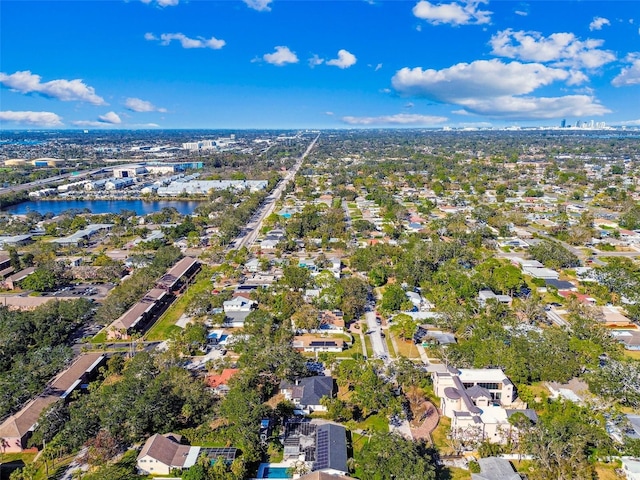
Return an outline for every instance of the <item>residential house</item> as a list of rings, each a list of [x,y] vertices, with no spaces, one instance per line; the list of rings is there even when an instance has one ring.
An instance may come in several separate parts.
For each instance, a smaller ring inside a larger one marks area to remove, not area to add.
[[[326,310],[319,312],[320,329],[325,330],[333,330],[340,331],[344,330],[345,326],[344,316],[343,312],[337,310],[333,311]]]
[[[471,480],[522,480],[519,474],[515,472],[514,468],[508,460],[498,457],[488,457],[486,458],[481,458],[477,461],[480,467],[480,473],[471,473]]]
[[[154,475],[170,475],[173,470],[186,470],[195,464],[200,456],[204,455],[212,461],[220,459],[228,463],[232,462],[238,453],[235,447],[216,448],[182,445],[180,435],[169,433],[163,435],[155,434],[146,441],[137,458],[137,468],[141,474]]]
[[[328,473],[332,475],[340,475],[345,476],[348,472],[347,457],[347,449],[346,428],[340,425],[328,423],[317,427],[316,434],[316,444],[315,459],[313,465],[312,470]]]
[[[621,343],[626,350],[633,351],[640,351],[640,330],[634,330],[630,329],[620,330],[616,329],[610,331],[614,339]]]
[[[628,480],[640,480],[640,458],[626,457],[622,457],[621,460],[622,466],[622,470]]]
[[[292,347],[297,350],[303,352],[310,352],[314,353],[327,352],[339,353],[343,351],[345,347],[345,343],[344,340],[337,338],[332,338],[316,337],[304,335],[305,336],[295,336],[292,342]]]
[[[315,471],[317,472],[312,472],[308,474],[302,476],[297,480],[356,480],[355,478],[347,476],[341,475],[333,475],[333,474],[321,471]]]
[[[223,310],[225,314],[225,320],[223,325],[226,327],[240,327],[244,326],[244,323],[249,314],[257,307],[257,302],[250,299],[246,298],[241,294],[238,294],[230,300],[223,302]]]
[[[160,475],[169,475],[173,469],[186,469],[194,465],[198,458],[199,448],[180,444],[181,436],[169,433],[164,435],[156,434],[149,438],[145,443],[137,458],[137,465],[138,469],[141,474]]]
[[[297,379],[293,382],[289,382],[285,381],[281,383],[281,392],[287,400],[291,401],[300,409],[307,412],[314,411],[327,411],[326,407],[321,404],[321,399],[326,396],[332,398],[335,392],[334,381],[331,376],[316,376]]]
[[[487,301],[494,300],[506,305],[510,305],[512,301],[511,296],[507,295],[496,295],[492,290],[488,289],[484,289],[479,291],[477,299],[480,306],[482,307],[486,306]]]
[[[559,277],[559,273],[551,269],[546,268],[532,267],[527,267],[523,266],[522,269],[523,273],[530,276],[534,278],[538,278],[546,280],[550,279],[557,280]]]
[[[435,394],[441,399],[440,407],[443,415],[450,418],[452,434],[465,441],[475,442],[488,441],[495,443],[507,443],[513,431],[509,418],[516,413],[523,413],[533,421],[538,421],[534,410],[525,409],[527,405],[517,399],[515,387],[501,369],[461,369],[449,368],[445,371],[432,373]]]
[[[221,395],[226,395],[229,390],[228,384],[230,379],[234,377],[239,371],[239,369],[224,369],[220,374],[207,376],[205,380],[207,384],[216,394]]]
[[[317,475],[300,477],[303,478],[335,480],[344,479],[348,472],[346,430],[342,425],[328,422],[314,420],[310,422],[306,421],[289,422],[285,425],[284,442],[284,460],[304,461],[312,472],[317,472]]]
[[[232,312],[250,312],[257,307],[257,302],[243,297],[239,295],[230,300],[223,302],[223,309],[225,313]]]

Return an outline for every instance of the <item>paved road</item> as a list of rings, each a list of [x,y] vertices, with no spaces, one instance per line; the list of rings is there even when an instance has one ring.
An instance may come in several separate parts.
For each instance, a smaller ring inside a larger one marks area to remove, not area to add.
[[[280,198],[289,183],[295,176],[299,170],[305,158],[310,152],[315,145],[319,137],[319,133],[297,161],[293,167],[281,181],[266,199],[259,211],[255,214],[236,239],[229,244],[229,249],[239,249],[244,246],[250,248],[256,240],[265,218],[273,212],[276,203]]]
[[[569,323],[562,318],[559,314],[552,309],[550,310],[545,311],[546,314],[548,319],[558,326],[563,327],[569,327]]]
[[[373,358],[383,358],[385,363],[386,364],[391,362],[386,342],[384,340],[381,335],[383,329],[376,323],[376,314],[374,309],[368,308],[365,314],[365,318],[367,323],[367,334],[370,338],[373,352]]]

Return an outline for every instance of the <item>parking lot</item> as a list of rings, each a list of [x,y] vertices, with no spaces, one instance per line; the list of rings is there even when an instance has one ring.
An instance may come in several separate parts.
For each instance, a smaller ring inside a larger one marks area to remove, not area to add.
[[[79,298],[83,297],[98,300],[105,298],[109,291],[113,288],[113,284],[83,284],[79,285],[64,287],[54,292],[43,293],[42,295],[47,296]]]

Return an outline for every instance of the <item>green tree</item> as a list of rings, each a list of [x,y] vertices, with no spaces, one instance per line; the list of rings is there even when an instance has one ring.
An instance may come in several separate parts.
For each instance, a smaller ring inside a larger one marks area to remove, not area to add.
[[[386,312],[395,312],[400,310],[403,304],[407,299],[406,293],[399,284],[392,284],[387,286],[383,294],[381,304],[381,308]]]
[[[56,274],[50,270],[42,268],[37,268],[33,273],[25,278],[21,283],[22,288],[39,292],[45,292],[53,290],[56,285]]]
[[[393,324],[390,328],[391,331],[403,340],[411,340],[419,324],[410,316],[406,314],[398,314],[393,319]]]
[[[435,480],[436,476],[433,462],[424,444],[407,440],[393,433],[375,433],[355,458],[362,471],[362,480],[393,480],[397,479],[410,480]]]

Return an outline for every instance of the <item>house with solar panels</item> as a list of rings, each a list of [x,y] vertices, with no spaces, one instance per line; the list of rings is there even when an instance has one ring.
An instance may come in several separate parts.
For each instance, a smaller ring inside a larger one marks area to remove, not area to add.
[[[344,349],[345,343],[341,338],[319,337],[304,335],[302,336],[295,336],[292,342],[292,347],[296,350],[302,352],[309,352],[313,353],[328,352],[341,353]]]
[[[347,445],[346,430],[342,425],[314,420],[312,421],[297,421],[289,422],[285,425],[284,446],[284,460],[304,461],[312,472],[320,472],[329,476],[344,476],[348,474],[347,458]]]

